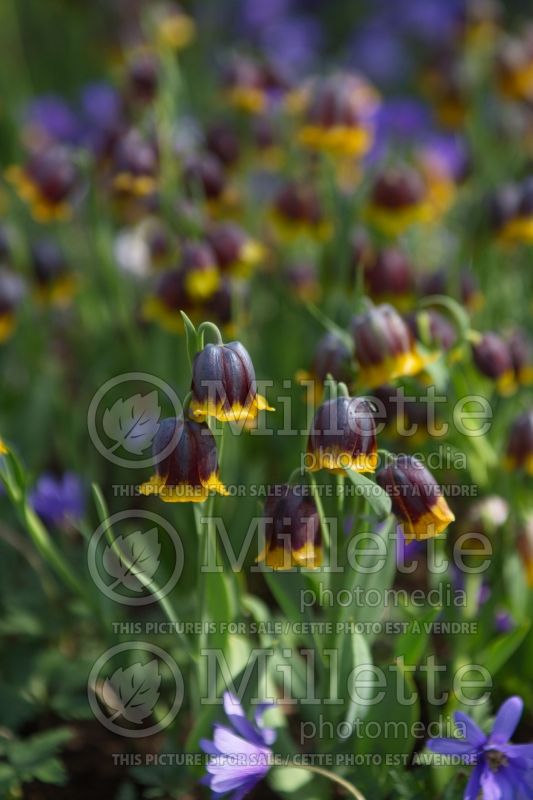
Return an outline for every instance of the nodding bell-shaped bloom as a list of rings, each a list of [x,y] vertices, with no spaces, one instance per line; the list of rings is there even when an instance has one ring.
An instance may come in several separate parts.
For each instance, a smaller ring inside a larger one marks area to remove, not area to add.
[[[369,402],[363,398],[341,396],[324,402],[318,409],[312,424],[307,446],[306,465],[310,471],[325,469],[341,474],[350,469],[361,473],[375,471],[378,459],[376,450],[375,417]]]
[[[266,398],[257,393],[255,371],[249,353],[240,342],[236,341],[225,344],[209,344],[194,357],[191,389],[192,397],[189,411],[194,418],[201,419],[211,416],[223,422],[253,421],[261,410],[275,410],[268,405]]]
[[[533,383],[533,351],[530,340],[522,329],[517,329],[511,333],[507,341],[511,356],[516,382],[522,385],[529,385]]]
[[[245,230],[236,224],[226,222],[214,226],[208,231],[207,239],[215,255],[220,270],[241,279],[249,277],[255,266],[263,259],[265,252],[263,246],[247,234]]]
[[[312,150],[326,152],[336,157],[347,158],[360,158],[367,153],[373,142],[373,132],[372,119],[376,112],[379,104],[379,96],[375,89],[361,76],[351,73],[338,73],[326,78],[317,80],[311,85],[304,123],[299,133],[299,139],[302,144]]]
[[[507,468],[513,470],[523,470],[529,475],[533,477],[533,410],[527,410],[515,419],[511,427],[508,439],[506,453],[504,463]]]
[[[218,289],[220,285],[220,272],[217,265],[215,254],[209,244],[202,242],[187,242],[183,248],[180,266],[184,273],[184,286],[188,295],[193,301],[200,302],[208,300]]]
[[[117,143],[113,154],[112,165],[112,187],[116,195],[121,198],[133,197],[142,198],[147,198],[155,194],[157,187],[159,164],[159,158],[157,148],[153,141],[144,139],[137,130],[131,129]]]
[[[397,236],[414,224],[426,224],[433,221],[436,216],[436,210],[430,198],[428,188],[422,174],[412,167],[405,165],[389,168],[378,175],[374,184],[367,213],[368,219],[373,225],[387,235],[392,236]]]
[[[191,420],[180,418],[167,418],[162,421],[156,434],[153,446],[153,456],[157,472],[145,483],[140,486],[139,491],[145,495],[157,494],[164,502],[204,502],[212,490],[224,496],[229,493],[219,479],[218,459],[215,439],[207,425]]]
[[[355,346],[355,357],[360,369],[359,380],[361,384],[371,388],[379,386],[399,377],[415,375],[421,371],[434,359],[436,355],[424,356],[418,350],[415,341],[405,321],[393,307],[384,303],[354,317],[352,323],[352,330]]]
[[[60,307],[67,306],[71,300],[76,290],[76,278],[68,268],[64,254],[61,249],[53,239],[44,238],[35,242],[31,248],[32,264],[35,278],[37,299],[41,302]]]
[[[406,455],[398,455],[393,462],[378,471],[376,477],[378,483],[391,497],[393,511],[400,523],[407,540],[424,540],[438,535],[444,531],[455,518],[446,501],[439,485],[433,476],[420,461],[414,457]]]
[[[533,240],[533,177],[529,177],[521,183],[509,183],[502,186],[490,197],[488,209],[489,224],[499,241],[506,244],[531,244]]]
[[[60,145],[37,152],[32,155],[23,167],[13,166],[8,169],[6,175],[8,179],[15,187],[21,198],[28,203],[33,217],[39,222],[59,221],[70,218],[71,214],[70,200],[78,182],[78,172],[68,150]]]
[[[412,299],[414,284],[413,267],[407,255],[399,247],[387,247],[378,252],[368,265],[365,271],[365,284],[371,298],[377,302],[389,302],[398,307],[405,309],[410,303]]]
[[[16,315],[25,294],[25,287],[23,282],[19,275],[13,273],[6,268],[0,268],[0,343],[5,341],[10,337],[14,330],[16,323]]]
[[[472,346],[472,353],[475,364],[480,373],[494,381],[498,392],[504,396],[512,394],[516,389],[516,384],[513,360],[509,346],[502,337],[493,332],[487,332],[476,342]]]
[[[305,235],[318,239],[327,239],[331,232],[331,225],[325,217],[323,211],[319,197],[309,183],[299,182],[289,182],[282,186],[275,197],[272,212],[272,218],[275,229],[280,238],[289,241],[300,236]]]
[[[325,379],[330,374],[335,381],[348,384],[353,376],[351,348],[333,332],[327,332],[319,341],[316,347],[310,370],[299,370],[296,375],[297,380],[307,386],[309,400],[318,404],[322,398],[323,386]]]
[[[265,547],[257,560],[276,570],[290,569],[297,566],[311,568],[316,568],[322,565],[322,547],[320,521],[316,505],[307,486],[301,485],[295,486],[283,485],[273,487],[264,507],[265,535]]]

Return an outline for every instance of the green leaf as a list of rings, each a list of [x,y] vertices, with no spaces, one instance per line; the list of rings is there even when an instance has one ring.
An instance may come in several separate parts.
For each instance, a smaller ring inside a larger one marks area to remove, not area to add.
[[[479,655],[479,659],[478,663],[483,665],[492,676],[504,665],[515,652],[522,643],[531,626],[528,621],[509,633],[499,637],[492,641]]]
[[[426,611],[419,617],[409,621],[409,629],[399,635],[396,641],[395,654],[396,658],[403,656],[406,664],[410,666],[415,666],[419,664],[425,652],[430,632],[430,627],[441,611],[441,607],[435,607]]]
[[[376,483],[363,475],[351,469],[346,469],[346,475],[357,488],[361,490],[361,495],[365,498],[379,518],[384,519],[391,511],[391,499],[387,493]]]
[[[196,329],[193,323],[184,311],[179,311],[183,320],[185,328],[187,352],[191,367],[198,349],[198,337]]]

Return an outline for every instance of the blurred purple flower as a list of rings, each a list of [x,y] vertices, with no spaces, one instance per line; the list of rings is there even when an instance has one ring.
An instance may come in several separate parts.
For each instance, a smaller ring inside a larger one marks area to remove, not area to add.
[[[396,84],[404,80],[409,71],[410,61],[406,43],[398,33],[394,26],[387,22],[379,20],[372,20],[356,31],[349,49],[348,62],[350,67],[360,70],[379,86],[388,86]]]
[[[241,19],[247,29],[253,32],[259,32],[266,26],[281,19],[289,13],[291,4],[291,0],[267,0],[267,2],[257,2],[257,0],[243,0],[241,7]]]
[[[429,163],[434,165],[436,169],[448,175],[455,181],[460,182],[467,176],[470,164],[469,154],[466,142],[463,138],[457,135],[436,134],[432,134],[427,137],[422,146],[422,155]]]
[[[507,633],[514,629],[515,623],[510,613],[504,609],[498,609],[495,614],[494,619],[494,627],[497,632],[502,634]]]
[[[34,130],[54,142],[65,144],[71,144],[76,142],[80,133],[80,127],[75,113],[61,97],[52,94],[37,96],[28,106],[24,114],[25,122],[29,129]]]
[[[59,478],[49,474],[44,474],[39,478],[33,491],[30,496],[30,504],[38,515],[48,524],[60,524],[70,520],[78,520],[83,516],[85,508],[85,500],[83,486],[79,477],[72,473],[68,472]]]
[[[395,5],[394,14],[397,24],[405,33],[416,37],[427,45],[444,45],[450,40],[457,29],[463,4],[460,0],[406,0],[405,2]]]
[[[216,724],[214,728],[213,740],[201,740],[200,745],[203,751],[210,756],[206,769],[208,773],[203,780],[215,795],[223,795],[232,791],[231,800],[241,800],[259,781],[263,779],[269,770],[272,758],[272,752],[270,748],[276,737],[275,730],[263,726],[263,714],[271,704],[261,704],[256,708],[254,723],[248,720],[238,699],[231,692],[225,692],[223,700],[225,713],[231,726]]]
[[[302,16],[282,19],[265,27],[260,36],[260,44],[269,60],[283,68],[301,73],[310,69],[315,61],[321,45],[322,39],[321,30],[317,21],[309,17]]]
[[[523,701],[519,696],[513,696],[503,703],[496,716],[491,733],[486,736],[471,718],[462,712],[456,712],[454,716],[455,723],[464,729],[464,738],[438,738],[428,741],[428,748],[435,753],[463,757],[464,763],[474,765],[464,796],[464,800],[477,800],[480,796],[485,800],[517,800],[531,798],[533,790],[533,744],[525,745],[512,745],[509,741],[517,726],[523,711]]]
[[[83,115],[90,122],[100,127],[106,127],[113,126],[119,123],[121,116],[121,100],[117,91],[110,85],[104,82],[87,84],[82,91],[80,98],[80,102]]]

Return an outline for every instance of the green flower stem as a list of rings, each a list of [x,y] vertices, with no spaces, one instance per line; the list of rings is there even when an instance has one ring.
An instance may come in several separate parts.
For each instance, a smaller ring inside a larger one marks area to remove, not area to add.
[[[181,629],[181,621],[168,597],[164,594],[154,581],[136,567],[135,570],[135,576],[144,587],[148,589],[158,602],[170,623],[175,627],[176,633],[182,645],[187,656],[194,661],[194,658],[189,641]],[[126,565],[130,569],[134,563],[127,558],[127,553],[118,546],[116,542],[111,528],[108,523],[109,513],[107,504],[98,485],[93,484],[92,488],[94,500],[97,507],[99,517],[102,524],[104,525],[106,538],[116,554]]]
[[[198,331],[198,335],[199,339],[202,343],[199,347],[203,347],[203,342],[204,336],[207,331],[211,332],[215,337],[217,345],[223,345],[223,338],[220,329],[213,323],[209,321],[205,321],[199,326]]]
[[[311,493],[317,507],[325,547],[329,552],[330,544],[330,534],[324,508],[316,480],[315,476],[312,472],[308,472],[310,487],[311,485]]]
[[[363,794],[354,786],[346,780],[334,773],[320,767],[289,762],[286,766],[292,768],[304,770],[321,776],[345,789],[346,792],[357,800],[366,800]]]

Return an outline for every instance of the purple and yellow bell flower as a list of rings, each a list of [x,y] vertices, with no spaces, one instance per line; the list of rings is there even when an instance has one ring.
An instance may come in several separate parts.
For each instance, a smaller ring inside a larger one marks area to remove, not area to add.
[[[128,56],[125,80],[127,97],[136,104],[151,104],[157,96],[160,80],[160,64],[156,54],[146,47],[140,47],[133,50]]]
[[[426,467],[416,457],[405,455],[397,455],[392,463],[381,468],[376,475],[377,482],[391,497],[393,511],[402,527],[404,535],[408,541],[426,539],[439,535],[456,519],[449,507],[438,483]]]
[[[138,198],[143,199],[151,197],[156,193],[158,185],[159,160],[157,148],[153,142],[144,138],[137,130],[131,129],[119,139],[115,147],[112,160],[112,187],[118,198]]]
[[[533,410],[526,410],[517,417],[512,423],[508,438],[504,463],[507,469],[524,471],[528,475],[533,477]]]
[[[405,252],[398,247],[387,247],[376,252],[373,258],[370,258],[366,265],[364,274],[365,286],[370,297],[376,302],[389,303],[404,310],[410,306],[414,297],[414,275],[413,266]]]
[[[214,797],[226,796],[228,800],[241,800],[247,794],[267,775],[273,760],[271,746],[276,738],[276,730],[265,726],[263,718],[271,703],[261,703],[256,708],[253,722],[247,718],[241,704],[236,696],[229,692],[225,692],[223,697],[224,709],[229,725],[215,724],[212,740],[200,739],[200,748],[210,757],[206,767],[207,774],[201,782],[208,786]]]
[[[304,260],[296,260],[288,263],[285,268],[284,275],[289,289],[296,299],[304,303],[315,303],[320,300],[322,293],[317,267],[312,261]]]
[[[268,72],[264,66],[246,56],[239,54],[234,54],[223,66],[221,74],[221,80],[223,96],[229,105],[239,111],[253,115],[263,113],[269,104],[269,89],[274,88],[270,85]]]
[[[489,225],[496,235],[498,241],[504,245],[529,244],[533,243],[533,177],[529,177],[520,183],[511,183],[503,185],[492,195],[489,201]]]
[[[222,495],[227,495],[229,490],[220,482],[216,440],[206,424],[178,417],[164,419],[159,426],[153,444],[153,456],[156,468],[155,474],[145,483],[139,487],[140,493],[146,495],[157,495],[165,502],[204,502],[212,491]]]
[[[416,375],[435,359],[435,354],[424,355],[418,350],[417,345],[405,321],[392,306],[385,304],[371,308],[367,311],[354,317],[352,321],[352,331],[355,347],[355,358],[359,368],[358,380],[361,385],[373,388],[387,383],[399,377]]]
[[[309,88],[304,117],[298,136],[299,143],[310,150],[327,153],[336,158],[360,159],[367,153],[373,143],[373,119],[379,105],[379,94],[362,76],[355,73],[338,73],[331,76],[314,81]]]
[[[23,166],[13,165],[7,169],[6,176],[15,188],[19,195],[28,205],[34,218],[39,222],[45,223],[70,219],[72,212],[71,200],[78,183],[78,172],[68,150],[61,146],[55,146],[32,154]]]
[[[225,222],[211,226],[207,234],[207,239],[215,255],[218,266],[220,270],[237,278],[249,278],[254,268],[265,258],[265,248],[248,234],[242,227],[234,223]]]
[[[326,332],[316,346],[310,370],[299,370],[296,375],[297,380],[307,386],[309,401],[318,404],[322,398],[324,382],[329,374],[338,383],[349,384],[353,378],[352,353],[348,345],[333,332]]]
[[[192,416],[198,419],[213,417],[223,422],[254,422],[259,411],[274,410],[268,403],[265,397],[258,393],[254,367],[248,352],[240,342],[235,341],[224,344],[209,344],[196,354],[193,362],[191,387],[192,397],[189,409]]]
[[[507,342],[510,352],[516,381],[519,385],[530,386],[533,382],[533,350],[529,339],[523,330],[517,329],[508,337]]]
[[[23,299],[25,292],[25,286],[20,276],[12,272],[6,268],[0,268],[0,343],[6,341],[12,334],[15,328],[17,311]]]
[[[271,216],[275,231],[282,241],[291,241],[301,236],[308,236],[315,239],[322,240],[329,238],[332,230],[332,225],[325,217],[318,194],[309,183],[292,181],[283,185],[278,192],[274,200]]]
[[[514,798],[525,800],[533,794],[533,744],[513,745],[510,740],[518,724],[523,711],[523,701],[519,696],[513,696],[504,702],[497,712],[491,732],[485,735],[472,718],[462,712],[455,712],[454,721],[462,733],[462,738],[437,738],[429,740],[428,747],[433,753],[451,756],[462,757],[463,763],[473,766],[464,795],[464,800],[499,800]]]
[[[217,262],[216,254],[207,242],[194,241],[185,243],[182,250],[180,267],[184,274],[184,289],[193,302],[204,302],[214,295],[220,285],[221,277]]]
[[[221,162],[216,156],[208,152],[188,156],[185,162],[183,172],[183,180],[187,196],[194,201],[203,201],[210,215],[217,218],[225,215],[238,204],[238,197],[235,191],[228,181]]]
[[[259,554],[257,561],[275,570],[287,570],[294,567],[317,568],[321,566],[323,558],[320,521],[317,507],[308,487],[303,485],[292,486],[291,485],[273,486],[264,506],[265,542],[264,550]]]
[[[512,395],[517,389],[510,348],[503,338],[494,332],[487,332],[476,337],[472,344],[472,354],[475,365],[480,373],[495,382],[497,391],[504,396]]]
[[[440,214],[440,209],[437,208],[430,195],[427,183],[421,171],[406,165],[399,165],[384,170],[375,178],[366,212],[367,221],[388,237],[396,237],[413,225],[424,225],[434,222]]]
[[[186,275],[183,269],[175,268],[162,273],[157,279],[154,289],[145,300],[142,307],[142,317],[148,321],[157,323],[165,330],[171,333],[182,333],[184,329],[183,319],[180,312],[185,311],[189,317],[195,319],[198,315],[198,307],[188,293],[186,285]]]
[[[496,60],[496,77],[498,89],[503,96],[508,99],[525,103],[530,103],[533,99],[533,25],[530,23],[523,26],[518,36],[506,36],[502,41]]]
[[[69,269],[63,252],[55,240],[48,238],[42,238],[33,243],[31,247],[31,257],[35,283],[35,289],[37,300],[44,304],[60,307],[65,307],[69,305],[77,289],[77,282],[75,277]]]
[[[375,471],[378,461],[376,442],[376,427],[374,414],[368,401],[363,398],[341,396],[322,403],[315,415],[308,438],[306,461],[306,468],[311,471],[326,469],[338,474],[345,474],[347,469],[362,473]]]

